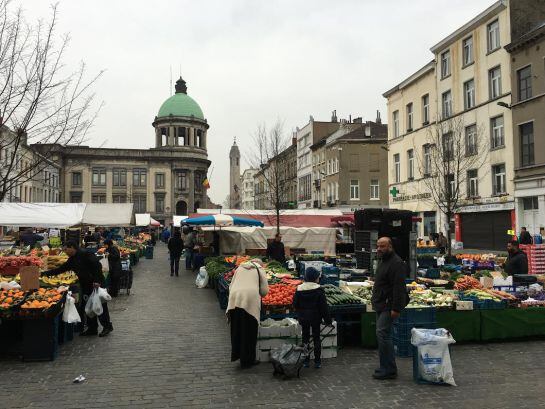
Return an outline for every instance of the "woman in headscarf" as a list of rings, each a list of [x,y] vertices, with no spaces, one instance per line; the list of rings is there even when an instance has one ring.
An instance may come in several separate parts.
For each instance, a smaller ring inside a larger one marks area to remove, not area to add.
[[[242,263],[237,269],[232,279],[229,289],[229,299],[226,313],[231,326],[231,342],[232,348],[231,361],[240,360],[241,368],[249,368],[259,363],[256,359],[256,349],[258,329],[260,318],[261,300],[269,291],[266,275],[260,259],[255,259],[248,262]]]

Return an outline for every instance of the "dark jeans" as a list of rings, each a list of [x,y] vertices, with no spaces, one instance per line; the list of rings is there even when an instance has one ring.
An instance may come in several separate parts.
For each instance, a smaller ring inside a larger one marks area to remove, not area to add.
[[[314,353],[315,361],[320,361],[321,357],[321,351],[320,328],[320,321],[315,322],[305,321],[300,322],[302,329],[302,338],[303,344],[310,344],[310,332],[312,328],[312,335],[314,346]]]
[[[179,274],[179,266],[180,256],[172,256],[171,254],[170,259],[170,272],[171,276],[175,274],[177,277]]]
[[[193,250],[194,249],[186,249],[185,262],[185,266],[187,270],[193,269],[192,268]]]
[[[391,317],[391,312],[388,310],[381,312],[377,312],[376,323],[376,332],[378,347],[380,366],[381,372],[388,374],[397,373],[397,368],[395,360],[393,340],[392,338],[393,326],[393,321]]]
[[[83,303],[81,304],[82,312],[80,312],[80,316],[83,317],[89,331],[93,332],[98,330],[98,324],[99,320],[103,328],[112,328],[112,324],[111,324],[109,312],[107,303],[102,303],[103,312],[100,316],[96,316],[92,318],[88,317],[85,313],[85,305],[90,294],[85,294],[83,297]]]
[[[112,274],[110,277],[110,285],[108,290],[109,294],[113,297],[117,297],[119,293],[120,277],[118,276],[114,277]]]

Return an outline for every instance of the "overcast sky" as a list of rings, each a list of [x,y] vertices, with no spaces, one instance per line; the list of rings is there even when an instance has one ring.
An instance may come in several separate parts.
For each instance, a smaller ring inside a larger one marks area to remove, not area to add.
[[[106,73],[95,86],[97,97],[105,104],[90,136],[89,144],[110,147],[146,148],[155,146],[154,131],[151,124],[162,102],[174,92],[170,87],[170,66],[175,80],[180,71],[188,86],[188,92],[200,105],[209,123],[208,152],[212,167],[210,196],[217,203],[222,203],[228,191],[228,153],[235,135],[243,153],[251,151],[251,135],[259,123],[273,124],[278,118],[283,121],[286,134],[307,123],[311,114],[317,120],[329,120],[335,108],[339,118],[362,116],[366,120],[375,120],[377,108],[386,119],[386,103],[381,94],[421,67],[433,57],[429,48],[492,4],[494,0],[341,0],[337,1],[249,0],[184,1],[180,0],[59,0],[59,33],[69,33],[72,39],[66,62],[72,64],[84,60],[92,74],[106,68]],[[26,11],[30,19],[47,17],[50,11],[47,0],[16,0]]]

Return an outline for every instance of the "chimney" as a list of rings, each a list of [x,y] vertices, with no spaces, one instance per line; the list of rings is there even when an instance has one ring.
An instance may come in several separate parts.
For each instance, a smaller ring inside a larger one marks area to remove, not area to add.
[[[352,123],[351,113],[349,116],[348,123]]]
[[[382,123],[381,120],[380,112],[381,111],[377,110],[377,115],[376,122],[377,124],[381,124]]]
[[[337,121],[337,119],[336,110],[334,110],[333,109],[332,114],[331,122],[336,123]]]

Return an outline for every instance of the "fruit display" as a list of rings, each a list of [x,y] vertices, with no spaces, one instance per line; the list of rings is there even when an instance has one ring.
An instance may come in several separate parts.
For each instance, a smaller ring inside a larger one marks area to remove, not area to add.
[[[64,264],[68,259],[68,255],[49,255],[46,260],[46,264],[47,270],[49,270],[57,268]]]
[[[331,285],[323,285],[322,287],[325,292],[328,305],[332,306],[352,304],[363,304],[363,300],[354,295],[347,293],[343,291],[338,287]]]
[[[34,256],[4,256],[0,258],[0,270],[4,270],[4,272],[6,268],[18,268],[24,266],[32,266],[32,265],[40,267],[42,266],[43,262],[41,258]]]
[[[250,260],[251,259],[250,256],[232,256],[228,257],[225,257],[225,262],[239,266],[243,263]]]
[[[462,290],[479,289],[483,287],[479,280],[476,279],[470,276],[462,276],[457,279],[454,288],[458,290]]]
[[[57,287],[61,285],[69,286],[75,283],[79,280],[77,276],[74,272],[70,271],[61,274],[49,277],[47,276],[40,276],[40,284],[43,286],[52,286]]]
[[[262,298],[263,305],[280,306],[290,306],[293,302],[293,297],[296,291],[296,287],[291,285],[281,284],[273,284],[269,286],[269,291],[266,296]]]
[[[18,274],[14,276],[4,276],[0,275],[0,282],[9,282],[14,281],[18,283],[20,282],[20,275]]]
[[[26,310],[44,310],[49,308],[61,301],[63,296],[63,292],[56,289],[49,289],[41,288],[27,296],[25,302],[21,305],[21,309]]]
[[[8,290],[4,290],[0,291],[0,310],[7,310],[19,304],[24,300],[25,294],[24,292],[18,289],[12,289]]]

